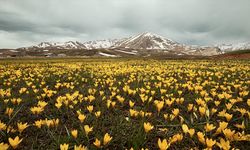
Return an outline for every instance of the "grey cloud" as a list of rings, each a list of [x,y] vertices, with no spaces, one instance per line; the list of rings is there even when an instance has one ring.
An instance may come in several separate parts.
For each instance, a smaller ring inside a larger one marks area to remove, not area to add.
[[[217,1],[213,0],[140,0],[76,0],[72,1],[62,0],[44,0],[40,1],[36,0],[0,0],[0,48],[7,47],[16,47],[25,46],[38,43],[42,41],[63,41],[72,40],[85,41],[97,39],[116,38],[121,38],[137,34],[146,31],[153,32],[182,43],[203,45],[212,44],[223,42],[250,41],[250,19],[248,15],[250,12],[250,0],[244,0],[237,1],[233,0],[221,0]]]

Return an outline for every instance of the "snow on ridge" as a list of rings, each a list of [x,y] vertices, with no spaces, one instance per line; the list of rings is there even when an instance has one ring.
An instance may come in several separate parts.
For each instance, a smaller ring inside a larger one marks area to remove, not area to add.
[[[97,40],[95,41],[91,41],[83,43],[87,49],[94,49],[105,48],[109,48],[114,45],[117,40]]]
[[[10,52],[14,52],[15,53],[20,52],[16,50],[9,50]]]
[[[114,51],[125,53],[126,54],[137,55],[137,52],[133,51],[135,52],[131,52],[120,50],[116,50]]]
[[[43,49],[52,48],[67,49],[71,49],[84,48],[82,44],[80,42],[74,41],[69,41],[65,42],[42,42],[37,45],[28,47],[24,47],[25,49],[32,48],[45,48]]]
[[[42,42],[35,47],[44,48],[45,48],[52,45],[51,43],[47,42]]]
[[[172,46],[169,42],[164,39],[163,40],[162,38],[163,42],[160,42],[156,40],[154,40],[152,41],[156,44],[153,44],[156,46],[152,49],[158,49],[156,48],[161,49],[166,49],[166,46],[170,46],[171,47]],[[164,45],[165,43],[165,47]]]
[[[148,32],[146,32],[142,35],[147,36],[153,38],[158,38],[162,39],[165,43],[170,43],[168,42],[176,43],[176,42],[170,39],[166,39],[166,38],[160,35]]]
[[[103,56],[110,57],[117,57],[119,56],[114,55],[101,52],[98,53],[98,54]]]

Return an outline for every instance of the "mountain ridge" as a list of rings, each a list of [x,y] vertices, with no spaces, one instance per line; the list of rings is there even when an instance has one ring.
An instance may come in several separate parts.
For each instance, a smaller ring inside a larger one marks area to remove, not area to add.
[[[84,42],[75,41],[59,42],[42,42],[36,45],[25,47],[18,48],[11,51],[7,51],[7,54],[17,55],[17,57],[20,52],[23,55],[36,55],[51,56],[58,55],[62,56],[75,55],[100,56],[111,57],[134,56],[149,56],[153,54],[166,55],[185,55],[206,56],[210,56],[222,54],[231,51],[237,50],[242,47],[246,49],[250,48],[250,43],[234,45],[230,44],[226,45],[225,44],[210,46],[200,46],[188,45],[182,44],[170,39],[164,37],[160,35],[148,32],[144,32],[127,38],[116,39],[99,40]]]

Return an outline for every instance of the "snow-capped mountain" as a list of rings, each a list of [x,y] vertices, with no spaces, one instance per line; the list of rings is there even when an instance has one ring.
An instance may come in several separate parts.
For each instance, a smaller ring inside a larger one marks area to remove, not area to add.
[[[109,48],[115,44],[118,40],[117,39],[113,40],[108,39],[110,40],[101,40],[91,41],[83,43],[84,46],[88,49],[105,49]]]
[[[84,49],[87,47],[83,46],[85,45],[81,43],[76,41],[69,41],[67,42],[42,42],[37,45],[28,47],[20,48],[23,49],[27,49],[25,50],[34,49]]]
[[[217,55],[228,52],[236,50],[250,49],[250,42],[246,43],[232,44],[226,44],[211,46],[198,46],[181,44],[179,43],[159,35],[148,32],[145,32],[140,34],[126,38],[110,40],[100,40],[84,42],[73,41],[63,42],[43,42],[37,45],[15,49],[19,52],[24,52],[25,55],[26,51],[28,55],[37,55],[39,52],[39,55],[66,55],[73,56],[77,55],[90,56],[109,56],[113,55],[118,57],[123,56],[143,56],[159,54],[173,55],[185,55],[208,56]]]
[[[141,34],[134,36],[133,36],[129,38],[123,39],[119,41],[114,45],[111,47],[118,48],[136,49],[152,49],[165,50],[169,50],[173,49],[180,44],[178,44],[178,43],[169,39],[167,39],[161,36],[147,32]]]
[[[250,42],[246,42],[244,43],[229,44],[226,44],[216,45],[222,52],[223,50],[223,54],[224,53],[232,51],[241,50],[245,50],[250,49]]]
[[[95,49],[107,49],[112,48],[112,49],[116,48],[135,49],[145,49],[149,50],[150,49],[165,50],[169,50],[173,49],[180,44],[171,40],[158,35],[147,32],[141,34],[127,38],[110,40],[102,40],[90,41],[82,43],[77,41],[59,42],[54,43],[52,42],[43,42],[39,44],[34,46],[26,47],[23,49],[90,49],[88,50]]]

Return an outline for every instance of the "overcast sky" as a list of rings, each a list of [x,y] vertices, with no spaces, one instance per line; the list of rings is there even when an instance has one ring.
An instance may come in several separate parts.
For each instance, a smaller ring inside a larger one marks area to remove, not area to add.
[[[62,42],[71,40],[83,42],[87,40],[120,38],[135,35],[146,31],[158,34],[181,43],[190,44],[207,45],[219,43],[242,42],[250,41],[250,0],[0,0],[0,48],[13,48],[33,45],[43,41]]]

